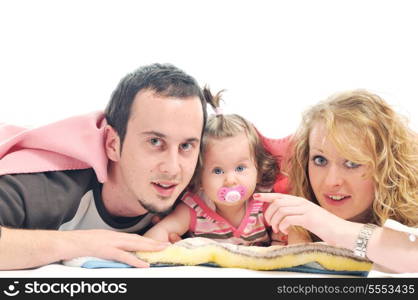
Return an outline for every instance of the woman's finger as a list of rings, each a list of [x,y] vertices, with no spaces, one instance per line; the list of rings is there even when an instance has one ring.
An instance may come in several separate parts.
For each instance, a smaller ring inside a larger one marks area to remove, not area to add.
[[[288,206],[299,205],[310,201],[306,199],[299,197],[291,195],[278,193],[257,193],[255,194],[254,195],[254,199],[269,203],[278,202],[283,206]],[[260,195],[256,197],[255,195]]]
[[[253,193],[253,198],[257,200],[263,201],[264,202],[268,202],[270,203],[277,199],[279,199],[285,194],[275,193],[255,193],[254,195]]]
[[[289,234],[289,231],[291,226],[301,226],[302,223],[303,225],[303,220],[304,216],[302,215],[290,215],[292,216],[288,216],[284,217],[279,225],[279,230],[286,234]]]
[[[301,215],[304,213],[304,209],[299,206],[295,206],[297,207],[281,207],[277,209],[275,213],[272,217],[270,221],[270,225],[272,226],[274,232],[278,232],[280,223],[287,217],[290,216]]]
[[[310,203],[309,201],[302,198],[293,198],[289,197],[289,198],[284,195],[285,196],[281,199],[277,199],[270,204],[265,211],[265,219],[269,225],[272,217],[278,209],[283,209],[281,208],[290,207],[288,208],[294,207],[300,209],[300,211],[305,211],[309,209]]]
[[[270,225],[271,224],[271,220],[274,214],[276,214],[277,211],[280,207],[277,202],[279,201],[275,201],[269,205],[265,211],[264,214],[265,221]]]

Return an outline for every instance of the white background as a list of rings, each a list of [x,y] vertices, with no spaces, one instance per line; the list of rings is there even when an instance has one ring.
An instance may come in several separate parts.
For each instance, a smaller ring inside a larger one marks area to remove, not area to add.
[[[0,0],[0,122],[10,122],[20,125],[34,126],[77,114],[103,109],[121,77],[139,66],[155,62],[171,62],[192,75],[202,84],[209,84],[214,91],[225,88],[225,109],[227,113],[239,113],[251,120],[268,137],[282,137],[294,131],[300,119],[301,112],[311,105],[338,91],[355,88],[366,88],[381,95],[400,112],[409,118],[413,128],[418,129],[418,91],[417,87],[418,59],[418,12],[415,1],[353,0],[348,1],[302,0],[276,1],[259,0],[255,1],[178,1],[73,0],[69,1],[49,0]]]

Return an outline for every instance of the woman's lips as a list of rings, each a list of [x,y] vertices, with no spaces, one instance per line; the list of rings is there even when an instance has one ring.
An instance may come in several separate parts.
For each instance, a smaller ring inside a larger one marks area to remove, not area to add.
[[[344,204],[351,199],[351,196],[349,195],[344,196],[342,195],[324,195],[325,200],[327,204],[334,206],[339,206]],[[330,197],[333,196],[335,197]]]

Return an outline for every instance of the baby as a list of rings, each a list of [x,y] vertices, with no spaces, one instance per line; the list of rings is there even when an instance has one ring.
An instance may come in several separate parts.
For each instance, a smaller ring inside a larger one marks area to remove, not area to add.
[[[208,102],[214,109],[216,114],[209,117],[204,133],[202,143],[202,151],[197,170],[191,185],[191,190],[185,193],[181,201],[171,213],[148,231],[144,236],[163,241],[169,241],[170,232],[182,235],[188,232],[194,237],[205,237],[221,242],[243,245],[269,246],[272,240],[277,244],[285,245],[289,243],[305,242],[304,237],[296,230],[291,230],[288,235],[272,233],[271,228],[266,225],[263,213],[269,204],[253,199],[253,192],[270,192],[279,171],[276,159],[265,150],[253,125],[242,117],[234,114],[230,115],[225,115],[220,112],[219,105],[221,98],[221,92],[213,96],[206,87],[203,92]]]

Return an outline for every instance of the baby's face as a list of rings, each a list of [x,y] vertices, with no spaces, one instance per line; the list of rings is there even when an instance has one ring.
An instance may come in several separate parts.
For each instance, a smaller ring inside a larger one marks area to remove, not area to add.
[[[210,138],[207,144],[204,159],[204,163],[202,177],[202,186],[205,193],[217,206],[232,206],[241,204],[251,197],[255,189],[257,181],[257,170],[254,158],[250,150],[249,142],[245,132],[233,137],[217,139]],[[237,201],[227,201],[218,195],[220,188],[236,188],[245,194]]]

